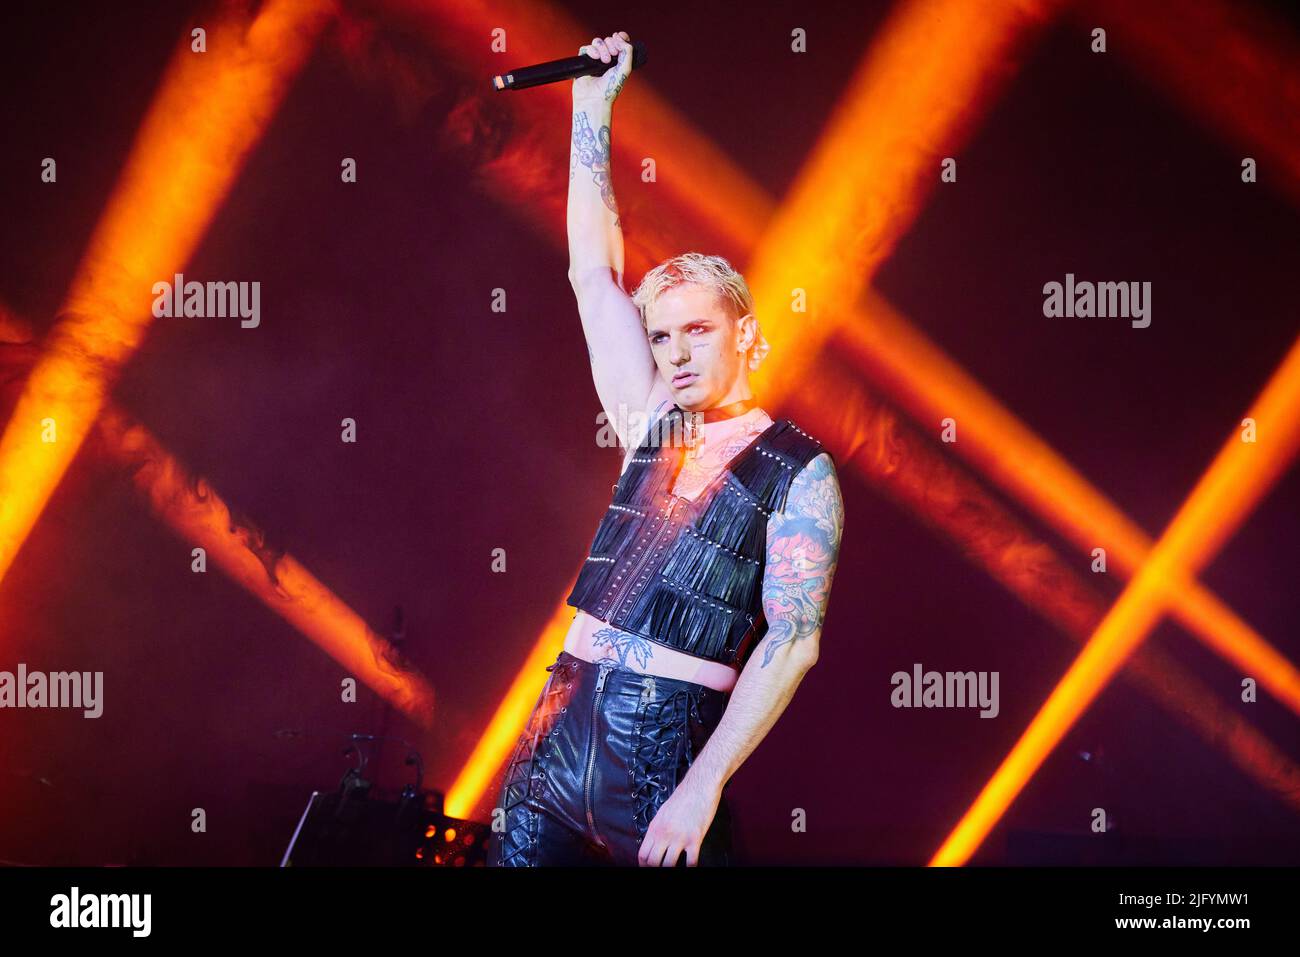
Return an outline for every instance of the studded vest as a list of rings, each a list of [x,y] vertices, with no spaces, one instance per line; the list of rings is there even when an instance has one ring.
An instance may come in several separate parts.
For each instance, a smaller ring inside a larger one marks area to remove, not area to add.
[[[670,492],[683,460],[682,410],[675,406],[653,424],[619,480],[567,603],[627,632],[704,659],[741,667],[768,629],[762,606],[762,582],[765,569],[767,520],[773,512],[783,512],[791,483],[799,471],[826,448],[788,419],[776,420],[728,463],[694,501]]]

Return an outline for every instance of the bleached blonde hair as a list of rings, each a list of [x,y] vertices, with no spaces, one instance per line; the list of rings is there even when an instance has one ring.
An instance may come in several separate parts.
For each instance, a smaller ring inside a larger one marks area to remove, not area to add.
[[[630,297],[639,309],[643,328],[647,326],[647,315],[650,308],[660,296],[672,288],[688,283],[697,284],[713,290],[723,308],[731,313],[734,321],[754,312],[753,297],[743,276],[723,257],[687,252],[665,261],[647,272]],[[771,349],[763,334],[755,316],[756,337],[747,357],[750,370],[757,370]]]

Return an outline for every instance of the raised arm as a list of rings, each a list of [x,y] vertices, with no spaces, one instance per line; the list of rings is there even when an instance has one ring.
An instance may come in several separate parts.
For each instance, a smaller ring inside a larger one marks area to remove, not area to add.
[[[641,437],[625,435],[626,416],[645,412],[655,383],[659,376],[639,313],[623,286],[624,246],[611,175],[611,135],[612,107],[631,70],[631,51],[625,31],[583,47],[578,51],[612,65],[601,77],[582,77],[574,81],[567,228],[570,259],[569,278],[576,297],[591,364],[593,379],[602,408],[625,446],[633,444]]]
[[[676,789],[652,819],[641,848],[639,862],[652,866],[674,863],[684,849],[689,867],[697,864],[700,845],[717,810],[724,785],[760,743],[784,711],[803,678],[818,658],[820,639],[845,518],[840,488],[831,457],[823,452],[802,469],[792,483],[784,511],[769,516],[763,594],[768,631],[752,653],[736,683],[721,720]]]

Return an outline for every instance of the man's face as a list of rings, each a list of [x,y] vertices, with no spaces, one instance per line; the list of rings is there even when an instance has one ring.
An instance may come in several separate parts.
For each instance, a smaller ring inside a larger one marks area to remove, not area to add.
[[[711,408],[725,398],[740,377],[747,373],[746,355],[740,350],[749,346],[741,338],[748,335],[744,324],[739,324],[724,310],[712,290],[693,284],[681,284],[661,295],[650,309],[647,318],[647,335],[659,372],[669,385],[676,403],[687,411]]]

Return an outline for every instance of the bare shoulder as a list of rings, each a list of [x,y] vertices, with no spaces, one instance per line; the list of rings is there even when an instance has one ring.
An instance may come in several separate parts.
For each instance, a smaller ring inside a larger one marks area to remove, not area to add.
[[[772,513],[768,523],[769,546],[773,538],[792,533],[815,534],[832,554],[838,551],[844,523],[844,507],[838,475],[831,454],[822,452],[809,461],[797,474],[791,485],[783,511]]]

